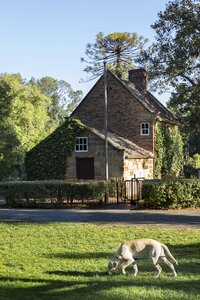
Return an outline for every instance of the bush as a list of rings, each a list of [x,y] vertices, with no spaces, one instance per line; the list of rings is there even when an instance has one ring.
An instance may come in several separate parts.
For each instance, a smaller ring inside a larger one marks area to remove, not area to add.
[[[6,200],[8,205],[15,207],[21,206],[26,207],[37,207],[48,203],[56,205],[60,205],[67,201],[72,204],[74,200],[81,200],[84,204],[84,200],[95,200],[100,202],[104,196],[107,189],[108,183],[104,181],[93,181],[71,182],[67,182],[63,180],[54,180],[52,181],[32,181],[4,182],[0,183],[0,196],[3,196]]]
[[[186,164],[184,166],[184,176],[187,178],[197,178],[198,176],[198,169],[200,169],[200,154],[196,154],[198,153],[195,154],[191,157],[188,158]]]
[[[189,207],[193,208],[200,207],[200,180],[196,179],[183,179],[181,180],[151,180],[143,182],[142,191],[142,197],[144,201],[144,205],[146,208],[161,209],[166,209],[173,208],[171,209],[184,208],[189,208]]]

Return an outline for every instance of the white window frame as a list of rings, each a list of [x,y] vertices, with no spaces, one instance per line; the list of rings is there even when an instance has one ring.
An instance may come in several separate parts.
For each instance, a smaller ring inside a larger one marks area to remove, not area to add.
[[[88,137],[76,137],[75,148],[75,152],[88,152]]]
[[[149,136],[150,134],[150,123],[148,122],[144,122],[140,123],[140,135],[143,136]]]

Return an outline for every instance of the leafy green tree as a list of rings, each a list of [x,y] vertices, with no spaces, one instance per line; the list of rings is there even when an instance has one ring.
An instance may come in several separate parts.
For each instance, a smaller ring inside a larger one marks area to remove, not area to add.
[[[0,117],[1,121],[0,128],[0,164],[1,178],[8,178],[11,166],[23,163],[24,153],[35,145],[55,128],[47,129],[47,125],[49,118],[47,111],[47,107],[50,103],[51,99],[41,93],[40,89],[35,86],[33,87],[26,83],[19,74],[2,74],[0,77]]]
[[[53,131],[63,120],[65,115],[69,114],[79,102],[82,95],[82,91],[73,91],[70,85],[62,80],[58,81],[50,77],[45,77],[40,80],[36,80],[33,78],[29,81],[24,80],[20,74],[2,74],[0,77],[0,117],[1,121],[0,126],[0,179],[8,178],[12,166],[23,163],[24,155],[27,151],[31,149]]]
[[[170,2],[166,5],[166,9],[158,14],[158,20],[151,26],[155,31],[155,41],[146,52],[145,50],[138,61],[148,70],[149,78],[152,82],[151,86],[155,89],[159,89],[163,91],[169,88],[174,88],[174,92],[167,106],[176,114],[182,124],[181,130],[184,135],[185,141],[188,141],[191,155],[196,152],[200,152],[200,102],[199,100],[200,90],[200,7],[199,0],[175,0]]]
[[[200,154],[196,154],[198,153],[195,154],[191,157],[187,157],[187,158],[184,165],[184,174],[186,177],[187,178],[193,178],[197,177],[198,173],[197,174],[197,169],[199,169],[200,167]]]
[[[151,79],[155,79],[158,87],[167,87],[169,84],[176,87],[179,82],[183,82],[187,86],[196,86],[198,82],[200,71],[199,65],[200,51],[200,42],[199,38],[200,32],[200,17],[199,19],[200,11],[199,0],[174,0],[166,5],[165,11],[158,14],[158,20],[151,26],[155,31],[155,41],[146,52],[144,51],[140,61],[148,70]]]
[[[106,36],[100,31],[96,36],[95,44],[87,43],[85,54],[87,58],[86,59],[82,57],[80,61],[87,63],[87,65],[84,70],[87,73],[91,74],[90,80],[91,80],[103,74],[103,62],[106,61],[107,63],[107,68],[114,72],[118,77],[127,77],[128,70],[134,68],[134,62],[138,57],[143,49],[144,46],[148,39],[145,39],[141,36],[138,37],[136,33],[118,32],[111,33]]]
[[[81,90],[78,90],[74,91],[71,86],[70,84],[63,80],[57,80],[51,77],[47,76],[46,76],[36,81],[36,83],[39,87],[43,93],[51,99],[51,103],[48,108],[48,112],[50,117],[51,122],[55,123],[59,123],[59,124],[63,122],[65,117],[70,115],[71,113],[81,101],[83,94]],[[35,83],[32,78],[32,83],[35,84]]]
[[[22,78],[17,74],[12,76],[10,79],[9,76],[4,76],[4,78],[0,77],[0,135],[0,180],[1,180],[7,177],[10,169],[12,165],[16,164],[20,156],[18,149],[20,143],[14,130],[12,126],[12,119],[10,118],[10,114],[12,110],[12,101],[13,93],[16,94],[17,92],[15,83]]]
[[[183,135],[185,144],[187,144],[189,148],[189,154],[190,156],[196,153],[200,153],[200,99],[199,101],[200,89],[198,93],[197,92],[199,88],[198,85],[193,92],[193,88],[185,88],[185,85],[181,84],[177,87],[176,93],[172,93],[172,95],[168,103],[168,107],[176,116],[180,121],[180,126],[182,134]]]
[[[0,180],[7,178],[11,168],[14,164],[15,166],[21,158],[20,151],[19,153],[18,148],[20,144],[19,140],[17,138],[15,133],[9,125],[10,124],[3,124],[1,121],[0,128]]]

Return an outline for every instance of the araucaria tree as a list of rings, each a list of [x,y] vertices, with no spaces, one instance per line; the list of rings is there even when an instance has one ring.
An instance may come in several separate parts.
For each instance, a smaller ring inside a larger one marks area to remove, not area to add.
[[[90,74],[89,81],[103,74],[103,62],[106,61],[107,63],[107,68],[111,70],[116,76],[126,78],[127,76],[128,70],[134,68],[134,63],[141,53],[147,40],[141,36],[137,36],[137,33],[119,32],[111,33],[106,36],[100,31],[96,36],[96,40],[94,44],[89,43],[87,44],[85,54],[87,58],[81,58],[81,61],[87,64],[84,71]]]
[[[155,41],[148,50],[144,52],[142,57],[140,57],[140,61],[147,70],[152,81],[154,88],[166,89],[171,86],[174,90],[172,97],[167,106],[176,114],[182,124],[182,132],[190,147],[190,154],[200,151],[200,63],[200,4],[199,0],[175,0],[168,3],[164,12],[158,13],[158,19],[152,27],[155,31]]]

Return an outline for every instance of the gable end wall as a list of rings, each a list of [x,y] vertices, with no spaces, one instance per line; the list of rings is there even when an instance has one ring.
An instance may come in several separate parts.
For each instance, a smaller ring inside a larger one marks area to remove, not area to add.
[[[155,114],[153,114],[131,94],[123,84],[115,78],[112,74],[108,72],[108,128],[128,139],[146,150],[153,152],[154,150],[154,131],[153,126],[155,119]],[[104,130],[104,87],[103,76],[74,112],[72,116],[79,119],[88,126],[96,128],[100,130]],[[150,135],[143,137],[140,134],[140,122],[149,122],[150,126]]]

